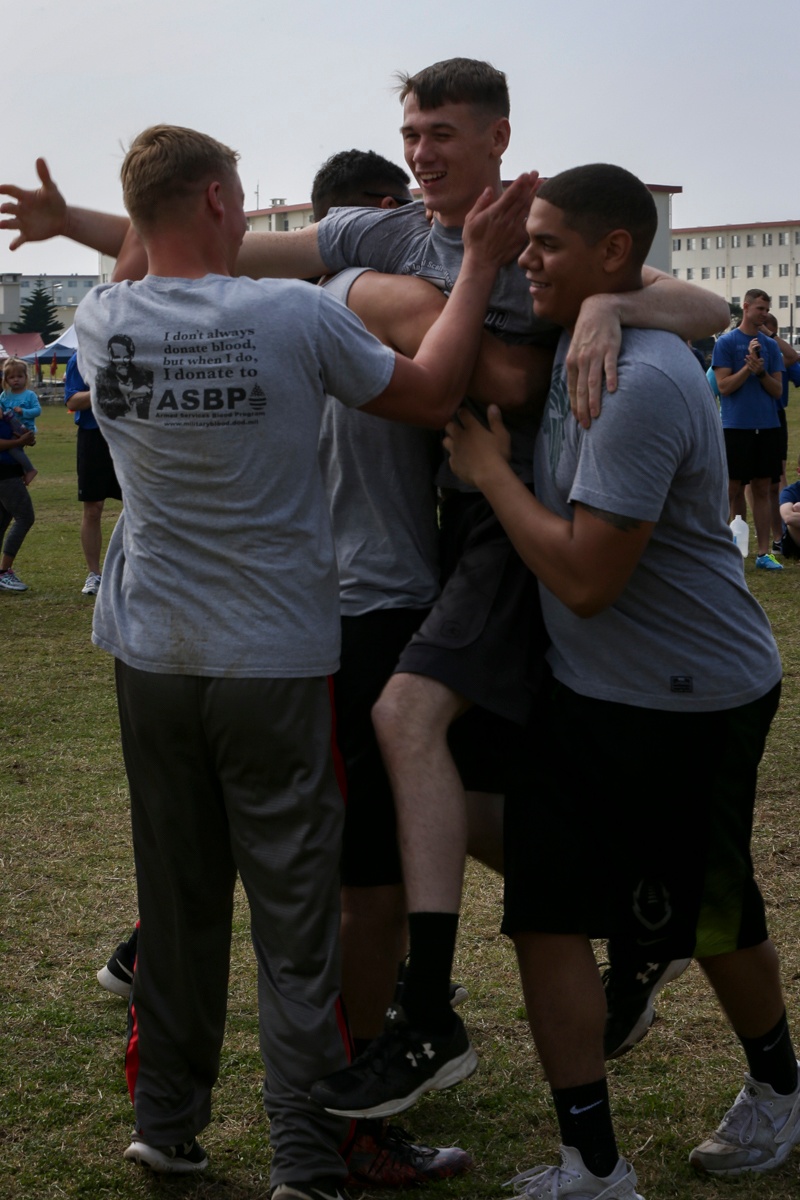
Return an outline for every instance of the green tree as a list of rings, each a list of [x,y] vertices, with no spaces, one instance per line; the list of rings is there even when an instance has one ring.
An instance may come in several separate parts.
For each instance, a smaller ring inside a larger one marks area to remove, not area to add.
[[[740,304],[736,304],[729,302],[729,306],[731,313],[731,318],[737,325],[741,322],[743,315],[743,310]]]
[[[45,345],[61,334],[63,327],[58,318],[56,307],[50,295],[42,284],[39,284],[32,294],[21,305],[19,320],[11,326],[11,333],[39,333]]]

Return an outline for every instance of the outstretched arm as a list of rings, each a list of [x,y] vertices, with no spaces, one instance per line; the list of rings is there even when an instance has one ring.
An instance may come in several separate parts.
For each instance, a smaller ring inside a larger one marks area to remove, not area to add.
[[[425,335],[444,309],[446,301],[440,290],[425,280],[409,276],[391,276],[367,270],[354,281],[348,295],[348,307],[358,315],[369,330],[382,341],[408,357],[415,356]],[[485,330],[481,332],[478,358],[467,388],[470,397],[486,405],[494,403],[504,412],[539,410],[547,397],[554,351],[526,345],[509,345]]]
[[[0,228],[19,231],[10,244],[10,249],[15,250],[27,242],[44,240],[61,235],[115,258],[121,247],[129,226],[128,217],[92,211],[68,205],[51,176],[45,160],[39,157],[36,161],[36,168],[41,184],[38,189],[23,189],[11,184],[0,184],[0,193],[13,198],[0,205],[0,212],[8,215],[0,223]]]
[[[684,340],[701,338],[726,328],[730,322],[730,311],[724,299],[695,285],[683,282],[651,267],[644,267],[642,271],[643,287],[635,291],[620,293],[606,293],[589,297],[584,301],[573,335],[566,362],[568,383],[573,413],[585,427],[600,413],[600,403],[604,376],[608,391],[615,391],[617,386],[617,363],[621,342],[621,327],[626,326],[663,329],[675,333]]]
[[[251,232],[245,235],[236,263],[236,274],[253,278],[291,278],[310,279],[325,274],[327,270],[318,250],[318,233],[316,224],[297,231],[266,233]]]

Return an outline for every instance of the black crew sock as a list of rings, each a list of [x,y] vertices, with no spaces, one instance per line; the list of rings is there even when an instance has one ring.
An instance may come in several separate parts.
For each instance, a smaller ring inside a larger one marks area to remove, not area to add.
[[[772,1030],[759,1038],[748,1038],[738,1035],[747,1058],[749,1072],[753,1078],[759,1082],[769,1084],[777,1094],[788,1095],[798,1089],[798,1067],[789,1029],[785,1009],[782,1017]]]
[[[578,1150],[588,1170],[597,1176],[604,1178],[613,1172],[619,1158],[611,1116],[607,1081],[605,1077],[594,1082],[570,1088],[551,1089],[563,1144]]]
[[[408,914],[409,940],[409,955],[403,982],[402,1005],[411,1026],[427,1032],[446,1033],[451,1029],[455,1018],[449,1002],[449,986],[459,918],[457,913],[435,912],[417,912]]]

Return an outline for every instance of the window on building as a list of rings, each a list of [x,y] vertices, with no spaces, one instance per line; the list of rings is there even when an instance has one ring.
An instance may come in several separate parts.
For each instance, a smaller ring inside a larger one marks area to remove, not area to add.
[[[762,267],[762,277],[767,278],[771,276],[771,264],[764,264]]]
[[[746,278],[754,278],[754,265],[747,265],[746,270]]]
[[[779,332],[779,336],[787,340],[791,335],[791,330],[789,326],[780,327]]]
[[[716,269],[716,279],[725,279],[725,266],[718,266]]]
[[[289,221],[288,217],[283,219],[283,229],[284,231],[288,231],[290,227],[289,225]]]
[[[73,279],[69,279],[68,282],[67,286],[71,288],[73,288],[77,286],[77,280]]]
[[[21,287],[24,288],[29,288],[30,286],[30,282],[26,280],[22,280],[24,281],[21,281]]]
[[[677,268],[673,268],[673,269],[672,273],[675,278],[679,278],[679,271]]]
[[[681,251],[681,238],[673,238],[672,243],[672,251]]]
[[[789,304],[789,300],[788,295],[780,295],[779,298],[779,308],[784,309],[788,308]]]
[[[686,239],[686,251],[694,251],[696,248],[696,238],[692,237]]]
[[[741,306],[741,298],[738,296],[732,296],[731,300],[731,304],[737,306]]]
[[[691,268],[687,268],[687,273],[686,278],[690,281],[694,279],[694,275],[695,273],[694,268],[689,267]]]
[[[735,234],[731,236],[731,246],[734,248],[739,248],[741,245],[741,235]]]
[[[83,286],[86,288],[90,288],[93,286],[93,282],[90,280],[85,280]]]
[[[740,266],[731,266],[731,279],[740,278]]]
[[[789,274],[789,263],[783,263],[779,265],[779,277],[787,277]]]
[[[700,246],[701,250],[707,250],[710,245],[710,239],[707,237],[701,237],[700,242]]]
[[[796,231],[795,232],[794,239],[795,245],[800,245],[800,230]]]
[[[716,248],[725,248],[725,235],[717,235],[716,240]]]
[[[762,236],[762,246],[772,246],[773,237],[772,233],[764,233]]]
[[[701,279],[710,279],[710,267],[701,267]]]
[[[788,244],[788,232],[779,232],[778,239],[778,245],[784,246]]]
[[[797,262],[796,265],[795,274],[800,277],[800,262]]]
[[[746,237],[746,243],[747,247],[755,247],[755,235],[749,233]]]

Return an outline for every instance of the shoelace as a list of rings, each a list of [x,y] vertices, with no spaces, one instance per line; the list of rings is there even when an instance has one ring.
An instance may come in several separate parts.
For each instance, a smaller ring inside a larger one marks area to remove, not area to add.
[[[747,1092],[743,1092],[722,1123],[722,1132],[734,1134],[742,1144],[746,1145],[750,1143],[758,1132],[760,1116],[764,1116],[775,1129],[775,1124],[770,1106]]]
[[[549,1188],[552,1200],[558,1200],[558,1193],[562,1176],[565,1181],[579,1179],[579,1174],[566,1170],[561,1166],[549,1166],[545,1164],[540,1164],[528,1170],[517,1175],[507,1182],[503,1186],[513,1187],[515,1194],[529,1196],[536,1200],[543,1200],[546,1194],[544,1190],[545,1186]]]

